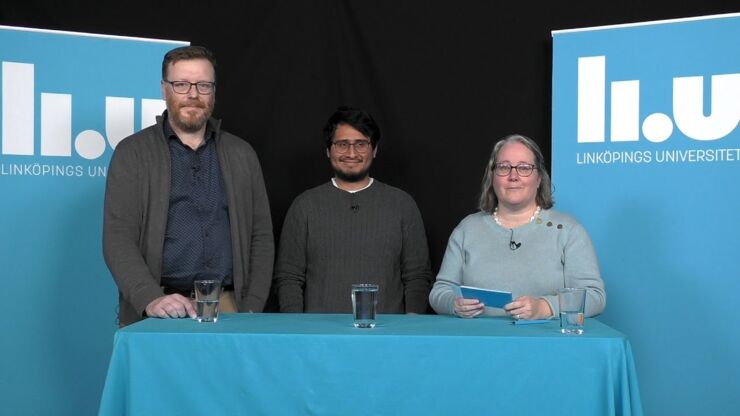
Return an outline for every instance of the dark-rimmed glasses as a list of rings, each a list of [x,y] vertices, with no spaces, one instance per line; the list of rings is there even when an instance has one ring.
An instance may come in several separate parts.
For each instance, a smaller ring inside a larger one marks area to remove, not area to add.
[[[371,146],[371,142],[367,140],[359,140],[353,143],[345,140],[340,140],[338,141],[333,141],[332,144],[339,153],[346,153],[349,151],[350,147],[354,147],[354,150],[358,153],[366,153]]]
[[[214,92],[216,83],[203,81],[193,83],[186,81],[174,81],[164,80],[164,82],[170,84],[174,92],[178,94],[188,94],[193,86],[195,86],[198,93],[204,95],[208,95]]]
[[[523,163],[515,166],[513,166],[507,163],[495,163],[493,169],[494,173],[498,176],[508,176],[514,168],[518,175],[523,177],[527,177],[531,175],[535,169],[535,165]]]

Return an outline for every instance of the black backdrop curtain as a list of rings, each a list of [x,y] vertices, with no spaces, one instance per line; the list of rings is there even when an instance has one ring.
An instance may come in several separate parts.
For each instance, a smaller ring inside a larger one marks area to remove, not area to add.
[[[388,0],[360,1],[328,0],[281,0],[245,1],[236,6],[225,2],[121,2],[41,3],[6,0],[0,7],[0,24],[6,25],[188,41],[211,48],[219,62],[216,116],[225,120],[222,127],[248,140],[255,148],[262,163],[271,203],[276,240],[289,204],[300,192],[328,180],[331,173],[319,132],[335,107],[344,103],[370,110],[380,124],[383,135],[371,176],[409,192],[417,201],[425,221],[434,271],[438,270],[451,229],[466,215],[474,211],[484,166],[494,141],[513,131],[533,137],[550,159],[551,30],[696,16],[740,11],[736,2],[715,0],[594,2],[584,1],[536,2]]]

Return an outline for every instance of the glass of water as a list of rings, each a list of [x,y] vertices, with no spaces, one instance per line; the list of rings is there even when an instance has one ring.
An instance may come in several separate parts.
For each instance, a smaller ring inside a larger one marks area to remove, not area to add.
[[[196,320],[199,322],[217,322],[218,318],[219,304],[221,289],[221,282],[218,280],[196,280],[194,283],[194,288],[196,304]]]
[[[579,335],[583,333],[586,292],[586,288],[563,288],[558,290],[558,298],[560,313],[560,320],[561,332],[564,334],[570,334]]]
[[[351,293],[353,309],[354,326],[358,328],[374,328],[376,324],[375,320],[376,316],[378,284],[353,284]]]

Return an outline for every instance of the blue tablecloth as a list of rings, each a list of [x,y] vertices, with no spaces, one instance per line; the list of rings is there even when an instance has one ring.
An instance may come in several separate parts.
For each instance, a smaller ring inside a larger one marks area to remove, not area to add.
[[[586,332],[580,336],[560,335],[558,320],[542,324],[515,326],[505,318],[460,319],[455,317],[426,315],[380,315],[375,329],[355,329],[349,314],[222,314],[216,324],[198,323],[189,319],[171,320],[149,319],[117,331],[100,409],[100,415],[458,415],[642,415],[642,409],[630,343],[623,334],[594,319],[586,319]]]

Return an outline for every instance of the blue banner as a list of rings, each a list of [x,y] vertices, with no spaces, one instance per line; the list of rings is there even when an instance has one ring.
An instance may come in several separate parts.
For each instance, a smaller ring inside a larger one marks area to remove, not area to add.
[[[736,308],[740,286],[740,260],[736,241],[740,231],[740,191],[740,54],[736,51],[740,32],[740,14],[553,32],[553,109],[552,166],[557,207],[578,217],[594,239],[608,293],[608,304],[602,320],[630,335],[634,349],[646,415],[740,414],[740,401],[736,400],[740,375],[740,309]]]
[[[98,405],[116,326],[117,290],[102,259],[102,208],[107,166],[114,147],[121,139],[154,122],[154,117],[165,109],[159,87],[162,57],[166,51],[187,43],[4,27],[0,27],[0,102],[2,137],[0,152],[0,191],[3,196],[0,208],[0,251],[2,255],[2,307],[4,318],[0,324],[3,340],[0,345],[0,399],[3,414],[95,414]]]

